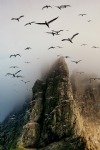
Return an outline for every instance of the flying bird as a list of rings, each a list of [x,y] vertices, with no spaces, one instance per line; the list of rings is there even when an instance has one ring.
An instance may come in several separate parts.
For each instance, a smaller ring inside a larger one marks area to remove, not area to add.
[[[10,20],[17,20],[19,23],[19,20],[23,17],[25,16],[23,15],[17,18],[13,18]]]
[[[56,47],[52,46],[47,49],[49,50],[50,49],[54,49]]]
[[[77,64],[81,61],[83,60],[78,60],[80,61],[71,61]]]
[[[62,48],[64,47],[58,46],[56,47],[60,48]]]
[[[13,73],[8,73],[4,76],[11,75],[13,75],[11,76],[16,77],[16,73],[17,74],[22,71],[21,70],[17,71],[18,72],[11,74]]]
[[[83,44],[80,46],[86,46],[88,44]]]
[[[86,15],[87,14],[79,14],[79,16],[83,16],[82,17]]]
[[[30,50],[31,48],[32,47],[29,47],[25,48],[25,50]]]
[[[45,32],[54,36],[55,35],[59,35],[61,34],[57,34],[54,32]]]
[[[58,36],[60,32],[64,30],[60,30],[58,31],[52,30],[52,32],[55,32]]]
[[[30,25],[35,22],[30,22],[28,24],[27,22],[24,26]]]
[[[71,5],[61,5],[60,7],[62,8],[60,9],[64,8],[71,7]]]
[[[75,36],[79,34],[80,33],[78,33],[74,34],[71,38],[66,39],[62,39],[62,41],[68,41],[72,43],[74,43],[72,41]]]
[[[49,21],[45,21],[44,23],[38,23],[34,22],[35,24],[42,25],[46,25],[49,29],[49,24],[53,22],[54,21],[60,17],[57,17]]]
[[[100,47],[94,46],[91,48],[98,48]]]
[[[93,20],[89,20],[86,22],[91,22]]]
[[[12,54],[14,55],[10,55],[10,58],[14,56],[15,57],[20,56],[21,58],[21,55],[19,54]]]
[[[69,7],[71,7],[71,5],[62,5],[58,6],[54,6],[56,7],[61,10],[61,9]]]
[[[53,8],[49,5],[45,5],[42,9],[43,10],[45,8]]]
[[[23,82],[26,84],[27,83],[31,81],[26,81],[20,80]]]
[[[9,68],[20,68],[17,66],[12,66]]]
[[[23,76],[19,75],[15,76],[15,77],[19,78],[23,78]]]

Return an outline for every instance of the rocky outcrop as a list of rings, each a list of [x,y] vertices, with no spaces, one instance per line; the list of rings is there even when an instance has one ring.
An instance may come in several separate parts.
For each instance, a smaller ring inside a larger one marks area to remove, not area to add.
[[[19,150],[23,148],[27,150],[29,149],[48,150],[70,150],[79,149],[83,150],[85,146],[85,141],[83,137],[77,134],[76,133],[75,129],[76,121],[76,115],[74,111],[74,102],[72,90],[70,81],[68,68],[63,57],[61,57],[53,66],[49,72],[47,78],[45,82],[43,81],[37,80],[33,88],[33,99],[31,103],[32,103],[32,112],[31,112],[29,121],[23,128],[23,133],[18,144]]]
[[[14,144],[13,149],[9,148],[6,150],[64,150],[100,150],[100,85],[98,81],[93,81],[91,84],[89,78],[90,75],[82,74],[82,75],[74,73],[69,78],[69,73],[67,65],[63,57],[62,57],[57,60],[48,73],[44,76],[43,80],[37,80],[34,85],[32,89],[33,93],[33,98],[29,103],[29,107],[26,111],[26,115],[23,116],[26,117],[28,112],[28,118],[25,122],[19,121],[20,127],[19,131],[19,125],[13,133],[17,135],[12,137],[17,137],[16,140],[17,141],[16,149]],[[14,140],[11,141],[14,143]],[[23,125],[23,130],[22,128]],[[16,134],[19,133],[21,134]]]

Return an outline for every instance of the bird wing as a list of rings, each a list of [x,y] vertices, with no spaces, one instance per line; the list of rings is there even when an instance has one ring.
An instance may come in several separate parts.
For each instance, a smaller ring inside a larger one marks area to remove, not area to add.
[[[44,23],[38,23],[34,22],[35,24],[44,25],[46,24]]]
[[[56,48],[52,46],[49,48],[47,49]]]
[[[47,7],[45,6],[42,8],[42,10]]]
[[[20,56],[21,58],[21,55],[20,54],[16,54],[16,56]]]
[[[30,24],[28,23],[26,23],[25,26]]]
[[[18,78],[20,77],[21,78],[23,77],[20,75],[15,76]]]
[[[53,19],[48,22],[49,23],[53,22],[54,21],[60,17],[57,17]]]
[[[19,17],[19,19],[25,16],[23,15]]]
[[[61,5],[60,8],[66,8],[68,6],[66,5]]]
[[[48,7],[52,8],[53,7],[49,5]]]
[[[31,24],[36,22],[33,21],[29,23],[31,23]]]
[[[47,32],[45,33],[52,34],[52,32],[51,32]]]
[[[13,18],[10,20],[17,20],[17,18]]]
[[[10,55],[10,58],[13,56],[15,55]]]
[[[6,76],[9,75],[13,75],[11,73],[7,73]]]
[[[62,41],[68,41],[68,39],[62,39]]]
[[[77,33],[75,34],[71,37],[71,40],[77,35],[80,33]]]
[[[22,71],[20,70],[16,72],[15,75],[20,72]]]
[[[57,31],[60,32],[64,30],[62,30]]]

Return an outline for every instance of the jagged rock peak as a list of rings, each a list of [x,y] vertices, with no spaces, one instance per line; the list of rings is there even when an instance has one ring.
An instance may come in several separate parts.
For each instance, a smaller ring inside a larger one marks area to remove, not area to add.
[[[51,68],[48,74],[44,85],[44,81],[37,80],[33,88],[33,99],[32,112],[31,112],[29,121],[24,127],[23,134],[21,138],[21,141],[22,147],[26,148],[33,148],[45,150],[46,149],[54,150],[58,149],[60,143],[60,147],[59,150],[63,150],[64,148],[71,147],[70,143],[66,145],[67,139],[67,137],[69,141],[73,140],[73,145],[72,147],[77,146],[77,150],[82,146],[81,142],[79,141],[81,138],[73,136],[74,134],[75,119],[73,111],[73,97],[69,76],[69,71],[66,63],[65,62],[64,57],[60,57],[54,64]],[[76,138],[79,143],[79,145],[74,145],[75,140]]]

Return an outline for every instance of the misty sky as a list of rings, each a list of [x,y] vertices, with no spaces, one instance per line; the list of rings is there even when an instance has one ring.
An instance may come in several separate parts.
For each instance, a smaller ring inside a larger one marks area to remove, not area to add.
[[[100,47],[100,35],[99,31],[100,25],[100,1],[98,0],[53,0],[0,0],[0,21],[1,19],[0,26],[0,101],[1,119],[4,114],[8,113],[8,111],[12,109],[14,105],[25,99],[25,97],[30,90],[31,93],[31,89],[36,79],[41,77],[41,75],[45,69],[49,66],[56,60],[58,55],[66,56],[67,54],[71,58],[66,60],[71,74],[72,70],[84,71],[87,73],[91,73],[95,72],[100,78],[100,72],[99,68],[100,60],[100,48],[95,49],[91,47],[94,46]],[[57,20],[50,24],[50,27],[34,24],[27,26],[23,26],[27,23],[32,21],[41,22],[48,21],[59,16]],[[5,76],[7,72],[14,73],[19,69],[23,70],[18,74],[24,76],[23,80],[26,81],[32,81],[26,85],[22,82],[20,78],[16,79],[11,76]],[[80,33],[73,40],[73,44],[67,41],[64,42],[60,41],[64,38],[72,37],[71,36],[76,33]],[[59,34],[62,35],[54,36],[46,33],[52,30],[65,30]],[[60,5],[70,5],[72,6],[65,9],[60,10],[54,6],[58,6]],[[25,15],[19,22],[15,20],[11,20],[11,18],[16,18],[21,15]],[[22,56],[21,57],[9,58],[10,54],[14,54],[18,53]],[[49,50],[47,49],[51,46],[61,46],[64,48],[60,49],[58,48]],[[83,60],[77,65],[71,62],[71,60],[79,60]],[[42,10],[42,7],[46,5],[51,5],[52,8]],[[29,46],[33,49],[25,52],[25,48]],[[14,69],[8,68],[14,65],[19,67],[18,69]],[[78,15],[82,13],[88,14],[82,17]],[[26,60],[30,62],[30,64],[25,64]],[[84,43],[88,44],[85,46],[80,46]],[[93,20],[89,23],[88,20]]]

